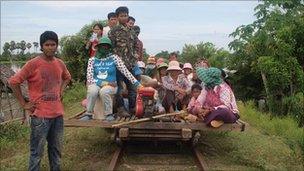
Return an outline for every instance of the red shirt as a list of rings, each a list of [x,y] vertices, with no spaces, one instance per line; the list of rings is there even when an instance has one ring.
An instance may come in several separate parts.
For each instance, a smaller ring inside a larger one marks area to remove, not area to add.
[[[25,64],[20,71],[13,76],[9,80],[9,84],[20,84],[26,80],[28,81],[29,97],[31,102],[36,103],[36,108],[32,115],[36,115],[37,117],[50,118],[54,118],[64,114],[63,105],[60,98],[60,91],[63,80],[71,79],[71,76],[65,65],[61,59],[55,58],[51,61],[47,61],[39,56],[32,59]]]

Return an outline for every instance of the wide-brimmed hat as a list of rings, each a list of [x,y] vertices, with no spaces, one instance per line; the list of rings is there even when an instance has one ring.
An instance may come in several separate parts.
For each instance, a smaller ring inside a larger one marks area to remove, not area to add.
[[[138,61],[137,63],[139,68],[146,68],[145,65],[146,64],[142,61]]]
[[[179,65],[179,62],[177,61],[170,61],[167,69],[168,71],[173,70],[177,70],[181,71],[182,70]]]
[[[168,68],[168,64],[164,62],[160,64],[159,64],[157,68],[157,69],[164,68],[162,67]]]
[[[193,70],[193,68],[191,64],[190,63],[186,63],[183,65],[183,69],[187,69],[186,68]]]
[[[152,56],[147,59],[147,64],[156,64],[156,60],[154,56]]]
[[[200,80],[204,82],[205,86],[208,88],[212,88],[217,85],[221,84],[223,81],[221,77],[221,70],[217,68],[213,67],[209,67],[211,68],[197,68],[196,71],[197,75]]]

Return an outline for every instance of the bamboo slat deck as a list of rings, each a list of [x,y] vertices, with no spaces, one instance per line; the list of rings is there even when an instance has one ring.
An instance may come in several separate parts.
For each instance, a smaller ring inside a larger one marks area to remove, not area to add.
[[[157,121],[150,121],[133,124],[123,125],[116,128],[120,128],[140,129],[161,130],[178,130],[187,128],[196,131],[208,130],[229,131],[244,131],[246,126],[246,123],[240,120],[239,119],[236,123],[230,124],[225,124],[218,128],[212,128],[201,122],[190,123],[188,122],[165,122],[159,121],[155,120]],[[93,119],[94,120],[83,121],[79,120],[79,119],[83,113],[83,112],[77,114],[71,118],[67,119],[65,119],[65,121],[64,125],[67,127],[91,127],[110,128],[114,128],[111,126],[118,123],[139,119],[135,117],[134,116],[130,118],[124,118],[117,117],[115,121],[110,122],[101,120],[97,120]]]

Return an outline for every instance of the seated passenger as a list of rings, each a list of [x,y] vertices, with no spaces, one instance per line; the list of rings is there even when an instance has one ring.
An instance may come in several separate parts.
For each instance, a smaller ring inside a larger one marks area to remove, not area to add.
[[[158,83],[159,86],[157,88],[158,93],[161,104],[162,103],[165,96],[165,89],[162,83],[162,79],[163,77],[168,75],[167,70],[168,66],[166,62],[165,64],[164,62],[160,64],[159,64],[157,68],[158,73],[157,74],[157,78],[156,76]]]
[[[188,105],[187,110],[190,114],[198,115],[200,111],[201,107],[202,109],[202,104],[200,103],[199,98],[198,98],[201,93],[202,89],[201,85],[199,84],[194,84],[193,86],[192,84],[191,91],[191,96],[192,96]]]
[[[81,120],[92,119],[93,111],[95,103],[98,97],[100,98],[101,102],[101,114],[105,116],[106,120],[110,121],[114,119],[113,110],[113,101],[112,97],[116,94],[117,90],[116,73],[116,69],[118,69],[133,85],[137,86],[141,86],[140,82],[130,73],[120,58],[116,55],[112,54],[112,45],[111,40],[107,37],[103,37],[99,40],[99,44],[95,47],[97,47],[97,52],[95,57],[89,59],[88,63],[87,72],[87,83],[88,87],[87,94],[87,104],[85,116]]]
[[[193,69],[191,64],[189,63],[185,63],[183,66],[183,72],[189,81],[191,87],[194,83],[195,82],[192,82],[193,75],[192,71],[193,73]]]
[[[224,123],[234,123],[239,117],[239,112],[237,107],[235,98],[234,94],[229,86],[225,83],[221,77],[221,72],[219,69],[212,67],[206,69],[202,68],[197,68],[197,74],[199,79],[203,81],[205,86],[198,98],[203,107],[200,112],[204,117],[204,121],[207,125],[215,127],[219,127]]]
[[[177,110],[185,109],[188,104],[189,100],[189,96],[191,89],[188,79],[186,78],[184,74],[181,74],[182,69],[180,68],[179,63],[178,61],[170,61],[169,65],[167,70],[169,74],[166,76],[162,77],[162,81],[163,85],[166,90],[165,96],[164,98],[163,105],[166,110],[166,112],[170,112],[171,113]]]
[[[156,65],[156,61],[155,57],[152,56],[147,59],[147,63],[144,75],[146,75],[152,78],[152,79],[156,79],[156,74],[157,70]]]

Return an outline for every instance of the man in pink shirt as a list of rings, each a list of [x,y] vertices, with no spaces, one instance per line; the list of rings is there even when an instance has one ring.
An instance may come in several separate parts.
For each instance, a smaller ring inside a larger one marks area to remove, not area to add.
[[[71,79],[71,76],[62,60],[55,57],[55,53],[58,46],[58,37],[56,33],[52,31],[46,31],[40,35],[40,45],[43,53],[27,62],[20,71],[10,78],[9,83],[13,91],[13,92],[21,106],[30,113],[31,122],[30,151],[29,170],[39,170],[44,147],[46,140],[48,143],[48,153],[50,166],[50,170],[60,170],[61,149],[63,141],[63,115],[64,111],[62,102],[61,101],[64,89]],[[29,102],[25,101],[21,93],[20,84],[25,81],[28,81],[29,97]]]

